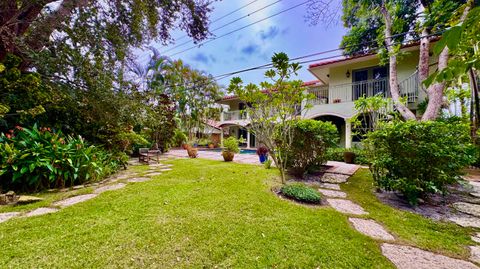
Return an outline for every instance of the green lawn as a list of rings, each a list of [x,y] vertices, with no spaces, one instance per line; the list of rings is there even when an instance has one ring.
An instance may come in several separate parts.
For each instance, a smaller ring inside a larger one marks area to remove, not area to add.
[[[345,216],[328,207],[307,207],[280,199],[270,191],[277,176],[276,170],[267,170],[260,166],[245,165],[197,159],[171,161],[175,169],[148,182],[131,184],[120,190],[104,193],[92,200],[71,207],[54,214],[26,219],[16,219],[0,224],[0,268],[10,267],[27,268],[119,268],[132,267],[177,268],[265,268],[393,268],[392,264],[382,256],[377,242],[353,230]],[[351,198],[357,200],[370,212],[377,207],[380,212],[370,215],[383,223],[405,242],[414,242],[426,247],[463,256],[462,245],[467,243],[467,232],[463,229],[438,224],[379,205],[366,190],[372,185],[364,171],[355,177],[351,184],[344,186]],[[359,191],[352,191],[356,184],[363,189]],[[141,167],[133,167],[140,172],[145,170]]]
[[[356,232],[350,228],[346,217],[330,208],[308,208],[277,198],[270,190],[276,172],[259,166],[243,165],[198,159],[173,161],[174,170],[164,174],[149,182],[132,184],[121,190],[105,193],[94,199],[61,211],[55,214],[27,219],[17,219],[0,224],[0,267],[40,268],[101,267],[113,268],[124,267],[195,268],[232,267],[240,268],[265,267],[290,268],[294,267],[313,268],[320,266],[324,268],[366,267],[387,268],[392,266],[381,254],[376,242]]]
[[[412,213],[395,209],[380,202],[373,193],[374,192],[373,179],[368,169],[361,169],[349,180],[348,184],[343,184],[342,189],[347,192],[348,198],[364,207],[370,213],[368,217],[382,223],[397,239],[401,243],[419,247],[426,250],[430,250],[438,253],[465,259],[469,257],[468,245],[476,245],[471,239],[469,235],[473,234],[473,229],[464,228],[452,223],[434,221],[423,217],[417,214]]]

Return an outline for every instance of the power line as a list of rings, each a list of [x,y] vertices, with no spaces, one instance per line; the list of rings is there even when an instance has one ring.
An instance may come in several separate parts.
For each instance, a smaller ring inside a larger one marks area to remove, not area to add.
[[[219,27],[212,30],[212,32],[221,29],[234,23],[240,20],[256,13],[277,3],[283,0],[278,0],[278,1],[263,7],[250,13],[246,15],[229,22]],[[211,25],[228,16],[258,1],[259,0],[255,0],[251,2],[227,14],[215,20],[211,23]],[[184,42],[173,47],[163,52],[163,54],[167,53],[168,52],[192,42],[193,41],[189,40],[185,42]],[[179,41],[183,39],[189,35],[184,35],[179,38],[175,41]]]
[[[266,20],[284,13],[294,9],[303,5],[311,1],[312,0],[308,0],[293,6],[271,15],[267,17],[249,24],[231,31],[217,37],[212,38],[206,41],[181,51],[173,54],[168,57],[170,57],[183,53],[190,50],[201,46],[211,42],[229,35],[259,23]]]
[[[307,55],[297,57],[289,60],[290,62],[313,57],[314,56],[330,53],[337,51],[346,49],[350,47],[366,45],[378,42],[375,40],[373,41],[369,41],[358,44],[347,46],[342,47],[335,49],[327,50]],[[267,64],[264,64],[259,66],[248,68],[212,77],[217,81],[228,77],[237,74],[260,69],[264,69],[273,66],[272,62]],[[336,55],[310,60],[297,62],[300,64],[302,64],[319,61],[331,59],[343,56],[343,54],[339,54],[341,55]],[[408,42],[417,41],[424,37],[428,37],[437,36],[445,31],[439,31],[434,33],[423,36],[419,36],[419,37],[408,40]],[[374,52],[382,47],[377,46],[369,49],[365,51],[358,51],[364,54],[368,54]],[[390,37],[396,37],[414,32],[415,31],[408,31],[393,35]],[[391,46],[398,45],[396,44],[392,44]]]

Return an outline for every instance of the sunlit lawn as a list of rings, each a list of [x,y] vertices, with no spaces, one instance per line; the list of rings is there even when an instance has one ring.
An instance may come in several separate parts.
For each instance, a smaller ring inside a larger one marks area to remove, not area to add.
[[[0,224],[0,267],[37,268],[112,268],[139,267],[172,268],[239,268],[389,268],[393,266],[381,255],[379,243],[353,230],[345,216],[328,207],[306,207],[279,198],[269,190],[278,180],[276,171],[257,166],[196,159],[173,161],[174,169],[148,182],[129,184],[125,189],[104,193],[95,199],[71,207],[54,214],[26,219],[17,219]],[[467,231],[427,222],[421,218],[400,215],[395,219],[395,211],[376,205],[370,207],[367,203],[373,203],[369,195],[350,191],[356,185],[350,184],[345,188],[369,211],[378,208],[382,212],[371,215],[376,219],[385,218],[385,225],[408,242],[419,242],[422,246],[463,256],[462,244],[466,243]],[[430,236],[426,229],[438,230],[438,238]],[[417,233],[419,240],[412,239],[410,233]],[[362,179],[357,180],[362,188]]]

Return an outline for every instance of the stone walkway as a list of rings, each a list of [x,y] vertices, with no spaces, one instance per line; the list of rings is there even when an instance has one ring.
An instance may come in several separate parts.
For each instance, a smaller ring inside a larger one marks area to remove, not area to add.
[[[329,181],[320,184],[318,191],[327,197],[327,203],[339,212],[349,216],[349,221],[355,230],[373,239],[381,242],[381,246],[382,254],[392,262],[398,269],[431,269],[435,268],[452,269],[456,269],[463,268],[467,269],[480,268],[471,262],[452,258],[409,246],[394,244],[395,237],[385,229],[382,225],[371,219],[361,218],[368,217],[368,212],[364,210],[361,206],[347,199],[347,194],[341,191],[340,185]],[[480,262],[480,247],[476,246],[470,247],[472,255],[470,259],[475,262]],[[471,239],[480,243],[480,233]],[[344,171],[350,171],[346,169]]]
[[[144,173],[136,173],[129,170],[125,170],[114,175],[106,179],[99,183],[83,186],[81,188],[92,186],[94,188],[93,193],[74,196],[53,203],[48,207],[42,207],[26,212],[14,212],[0,213],[0,223],[4,222],[16,217],[31,217],[55,213],[67,207],[90,200],[105,192],[118,190],[127,186],[127,183],[131,183],[144,182],[153,179],[153,177],[160,175],[164,172],[171,171],[173,165],[157,163],[159,164],[150,164],[149,169],[143,176],[138,175]],[[130,165],[141,165],[135,160],[130,161]],[[77,186],[73,189],[78,189],[81,187]]]

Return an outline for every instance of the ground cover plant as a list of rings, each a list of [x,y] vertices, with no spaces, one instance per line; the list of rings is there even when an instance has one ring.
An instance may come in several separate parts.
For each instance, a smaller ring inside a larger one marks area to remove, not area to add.
[[[281,194],[288,198],[301,202],[317,204],[321,202],[321,196],[319,192],[312,188],[305,185],[301,183],[292,183],[294,184],[283,185],[280,190]]]
[[[392,264],[382,255],[375,241],[353,230],[345,216],[328,207],[304,207],[279,198],[270,189],[278,185],[278,170],[268,170],[264,167],[198,159],[173,160],[173,170],[159,176],[149,182],[130,184],[122,190],[103,193],[94,199],[62,210],[54,214],[30,218],[19,218],[0,224],[0,250],[0,267],[12,267],[29,268],[33,267],[58,268],[72,267],[95,268],[155,267],[160,268],[271,268],[393,268]],[[145,171],[141,166],[132,168],[141,172]]]

